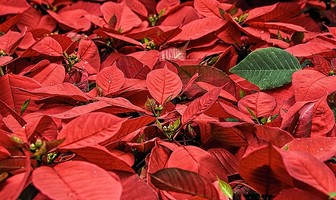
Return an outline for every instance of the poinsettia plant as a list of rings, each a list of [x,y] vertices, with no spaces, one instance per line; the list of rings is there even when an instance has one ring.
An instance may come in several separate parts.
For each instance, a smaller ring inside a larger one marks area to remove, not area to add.
[[[101,0],[83,1],[61,0],[0,0],[0,199],[221,199],[225,200],[242,199],[286,200],[309,199],[336,199],[336,129],[335,124],[336,102],[336,40],[335,1],[304,0],[280,1],[202,0],[185,1],[175,0],[127,0],[109,1]]]

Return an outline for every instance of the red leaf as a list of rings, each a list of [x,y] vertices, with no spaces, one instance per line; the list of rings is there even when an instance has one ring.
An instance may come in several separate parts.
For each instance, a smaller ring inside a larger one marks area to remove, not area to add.
[[[71,151],[81,158],[106,170],[110,171],[113,170],[124,171],[133,173],[134,171],[131,167],[134,163],[134,159],[135,158],[131,157],[132,163],[129,164],[122,159],[124,153],[116,150],[109,151],[105,148],[97,145],[98,146],[90,147],[86,147],[78,149],[72,149]]]
[[[280,148],[284,146],[286,144],[294,139],[292,135],[286,131],[277,127],[272,127],[261,125],[255,125],[256,130],[255,133],[259,138],[264,139],[268,141],[273,145]]]
[[[225,173],[228,175],[238,174],[238,170],[239,162],[235,156],[228,151],[222,148],[212,148],[207,151],[212,155],[220,162],[221,162],[222,166],[224,166]]]
[[[126,0],[126,3],[129,8],[138,14],[144,17],[147,17],[148,16],[148,12],[144,4],[145,3],[140,1],[134,0]]]
[[[179,77],[178,75],[171,71],[166,67],[162,68],[164,69],[159,69],[151,71],[147,76],[146,82],[148,89],[148,90],[151,95],[159,104],[160,105],[165,105],[167,99],[173,99],[181,92],[182,88],[182,82]]]
[[[87,40],[81,39],[79,43],[78,50],[79,58],[83,61],[83,65],[79,68],[85,68],[88,72],[90,74],[94,74],[100,71],[100,57],[97,46],[96,46],[94,42],[90,40]]]
[[[330,71],[332,70],[330,63],[320,55],[313,55],[312,59],[313,59],[314,68],[316,68],[319,72],[323,73],[323,74],[328,76]]]
[[[227,105],[223,103],[219,102],[220,106],[222,107],[224,111],[236,118],[238,118],[238,119],[249,123],[254,124],[253,120],[250,117],[250,115],[247,115],[235,108]]]
[[[180,33],[181,33],[182,30],[178,27],[177,28],[164,32],[160,33],[154,38],[154,42],[156,46],[160,46],[166,43]]]
[[[86,16],[84,15],[88,14],[88,12],[82,9],[75,9],[69,10],[63,9],[58,12],[60,13],[56,13],[50,10],[47,10],[48,14],[53,18],[60,24],[62,29],[67,30],[75,29],[78,30],[85,31],[89,30],[91,26],[91,22],[87,19],[82,16]]]
[[[129,56],[131,56],[135,58],[142,63],[148,67],[148,68],[152,70],[157,62],[159,58],[160,54],[160,52],[156,50],[151,50],[149,51],[140,51],[129,54]]]
[[[304,28],[300,26],[293,24],[278,22],[251,22],[247,24],[252,27],[261,28],[273,29],[277,30],[288,31],[295,32],[293,31],[302,32],[306,32],[308,31]]]
[[[101,10],[104,16],[105,21],[108,22],[115,15],[117,19],[116,26],[114,29],[115,30],[123,32],[127,32],[135,27],[140,26],[141,22],[142,22],[140,18],[129,8],[125,2],[119,3],[110,2],[106,2],[101,6]]]
[[[265,93],[261,92],[260,92],[255,93],[244,97],[238,102],[238,107],[241,112],[252,117],[250,113],[248,112],[248,108],[255,114],[257,118],[262,117],[267,117],[271,116],[273,111],[276,107],[276,101],[274,97]]]
[[[164,14],[168,13],[171,10],[175,7],[179,5],[180,5],[180,1],[178,0],[162,0],[158,2],[156,8],[156,12],[159,13],[163,11],[164,11]]]
[[[216,101],[221,91],[221,88],[215,88],[210,91],[206,93],[201,97],[197,99],[190,103],[184,112],[182,116],[182,123],[183,125],[193,120],[197,117],[203,113],[213,105]]]
[[[195,0],[194,3],[194,7],[197,11],[200,14],[206,17],[213,18],[222,18],[221,14],[220,13],[220,9],[224,10],[228,10],[222,6],[218,1],[206,0]],[[231,4],[230,7],[232,6]]]
[[[331,87],[336,84],[336,78],[335,76],[331,76],[327,77],[323,74],[317,71],[313,70],[301,70],[296,72],[295,72],[292,77],[292,82],[294,90],[295,100],[298,101],[307,101],[316,100],[321,98],[332,93],[332,92],[336,91],[335,87]]]
[[[222,89],[220,92],[219,96],[226,99],[230,100],[234,102],[237,102],[237,99],[228,92]],[[215,88],[216,87],[208,83],[204,82],[196,82],[196,84],[207,91],[209,91]]]
[[[54,39],[50,37],[46,37],[44,38],[35,44],[32,48],[34,50],[42,54],[48,55],[51,56],[62,56],[63,50],[61,45]]]
[[[150,69],[138,60],[136,58],[129,56],[120,56],[116,61],[116,66],[125,74],[126,78],[130,78],[137,79],[145,80],[147,75],[150,71]],[[149,56],[150,58],[150,55],[146,55]]]
[[[96,112],[94,113],[89,113],[81,116],[75,119],[70,122],[59,132],[58,139],[62,139],[65,138],[64,142],[58,148],[76,149],[95,145],[108,139],[118,132],[122,124],[125,120],[109,114],[100,112]]]
[[[39,88],[42,86],[39,83],[34,80],[30,78],[13,74],[7,74],[7,75],[0,77],[0,83],[2,92],[0,94],[0,99],[18,113],[20,113],[22,104],[31,97],[26,93],[18,89],[20,88],[29,90]],[[36,109],[36,106],[30,105],[27,110]],[[0,113],[3,113],[2,110]]]
[[[250,153],[244,157],[240,160],[239,173],[244,180],[258,192],[262,194],[271,194],[278,193],[283,187],[283,182],[291,185],[291,178],[287,172],[280,151],[270,145],[260,148]]]
[[[28,91],[29,93],[44,97],[49,97],[54,98],[63,97],[70,98],[77,101],[83,101],[85,102],[89,100],[89,98],[78,88],[72,84],[70,83],[66,83],[65,81],[65,83],[49,86],[44,87]]]
[[[211,139],[212,139],[221,144],[231,146],[239,147],[243,147],[248,145],[248,141],[247,138],[249,134],[250,133],[240,130],[241,129],[237,126],[243,123],[241,123],[225,122],[224,122],[212,122],[211,125]]]
[[[18,45],[22,38],[23,37],[21,33],[17,32],[15,32],[10,30],[2,36],[0,38],[0,50],[3,50],[7,55],[11,55],[15,49]]]
[[[19,188],[22,183],[23,180],[24,182],[25,173],[19,173],[21,174],[17,174],[9,178],[3,183],[0,186],[0,192],[1,198],[6,199],[17,199],[19,196],[21,192],[22,191],[18,191]]]
[[[105,68],[98,73],[96,79],[97,88],[100,88],[102,93],[102,95],[107,95],[118,91],[123,85],[125,81],[125,78],[123,73],[121,70],[114,66],[109,67]]]
[[[336,155],[336,137],[317,137],[313,138],[297,138],[293,140],[286,145],[286,148],[290,151],[304,151],[309,153],[315,157],[316,158],[323,162],[331,158]]]
[[[32,78],[39,82],[43,86],[50,86],[63,83],[63,82],[65,78],[65,70],[63,65],[55,64],[56,63],[53,63],[42,66],[39,66],[30,70],[28,75],[27,76]]]
[[[6,15],[9,14],[17,14],[23,12],[31,6],[24,0],[13,0],[9,1],[5,0],[0,0],[0,6],[1,4],[0,11],[0,16]]]
[[[281,2],[273,5],[260,7],[255,8],[248,12],[248,16],[246,20],[246,22],[259,20],[264,21],[280,21],[286,19],[288,19],[294,16],[299,14],[301,10],[300,5],[297,3],[293,3]]]
[[[335,124],[335,121],[334,114],[329,105],[327,101],[327,96],[325,96],[320,99],[314,104],[314,108],[312,114],[312,120],[311,135],[312,137],[321,136],[327,136],[327,135],[333,128]]]
[[[85,199],[89,198],[98,199],[120,199],[122,192],[122,188],[121,184],[114,174],[109,173],[95,165],[86,162],[76,161],[72,161],[59,164],[53,168],[44,166],[38,168],[33,172],[32,179],[33,185],[45,195],[49,198],[54,199]]]
[[[19,20],[19,15],[16,15],[7,19],[3,22],[0,25],[0,31],[4,33],[8,32],[16,23],[17,25],[18,18]]]
[[[294,185],[299,188],[305,190],[312,191],[312,189],[318,193],[316,194],[323,193],[327,199],[330,192],[336,191],[336,179],[333,172],[322,162],[318,160],[310,154],[305,152],[295,151],[281,152],[283,158],[284,164],[289,174],[293,177],[294,181]]]
[[[32,7],[20,14],[20,17],[18,22],[17,25],[21,31],[22,30],[26,27],[28,28],[28,31],[35,29],[44,29],[49,31],[53,31],[56,27],[56,21],[48,15],[44,15]]]
[[[231,23],[227,23],[222,29],[220,29],[218,34],[217,35],[218,38],[222,40],[226,43],[231,44],[236,44],[240,42],[241,33],[239,29],[235,24]]]
[[[211,182],[198,174],[193,172],[184,170],[177,168],[165,168],[167,169],[162,169],[151,175],[151,182],[158,188],[164,190],[182,193],[188,194],[199,197],[216,200],[220,198],[219,197],[217,191],[214,187]]]
[[[107,140],[99,144],[107,146],[112,143],[117,143],[121,141],[127,141],[127,137],[129,137],[133,139],[134,135],[133,132],[135,132],[140,129],[153,122],[156,119],[153,117],[144,115],[140,117],[131,119],[128,120],[123,123],[117,133],[113,136]]]
[[[125,172],[115,171],[115,173],[119,176],[122,186],[122,195],[120,199],[135,199],[139,198],[139,191],[141,191],[141,199],[144,200],[148,200],[159,199],[157,194],[153,188],[149,186],[147,182],[146,182],[136,174],[124,173]]]
[[[147,173],[149,174],[153,174],[157,171],[164,168],[168,160],[170,152],[163,147],[156,141],[155,140],[155,145],[152,149],[148,160],[148,166]],[[147,182],[151,184],[150,180],[150,176],[147,176]]]
[[[228,22],[218,18],[201,18],[203,19],[198,19],[191,22],[182,27],[182,32],[172,39],[170,42],[181,41],[187,41],[197,39],[202,37],[219,29],[225,25]]]
[[[276,196],[275,196],[274,200],[290,200],[307,199],[321,200],[325,199],[311,192],[302,190],[295,188],[290,188],[282,191]]]
[[[0,146],[0,160],[6,159],[6,158],[10,156],[10,154],[8,150],[2,146]]]
[[[309,57],[313,55],[317,54],[324,55],[322,56],[333,54],[333,47],[329,47],[331,46],[329,45],[334,46],[334,44],[328,43],[327,42],[322,40],[322,39],[317,38],[317,39],[310,40],[309,42],[303,44],[299,44],[286,49],[286,51],[287,51],[297,57]]]
[[[191,171],[197,173],[212,182],[216,180],[218,176],[222,180],[227,180],[227,176],[225,173],[224,166],[214,157],[209,153],[198,147],[192,146],[180,146],[173,151],[169,158],[167,162],[166,167],[173,168],[178,168]]]

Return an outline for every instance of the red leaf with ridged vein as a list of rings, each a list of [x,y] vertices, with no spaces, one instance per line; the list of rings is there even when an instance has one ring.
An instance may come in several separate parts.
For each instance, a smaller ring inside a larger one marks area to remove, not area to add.
[[[226,10],[218,1],[208,0],[195,0],[194,3],[194,7],[197,11],[200,14],[206,17],[215,18],[222,18],[221,14],[220,13],[220,9],[225,10]]]
[[[34,29],[44,29],[49,31],[53,31],[57,25],[55,20],[48,15],[43,15],[37,10],[32,7],[30,8],[21,14],[18,22],[17,25],[21,30],[25,27],[29,28],[28,29],[28,31],[30,31]]]
[[[251,119],[249,115],[247,115],[242,112],[241,112],[237,109],[233,107],[220,102],[219,103],[220,105],[225,112],[242,121],[248,122],[249,123],[254,124],[253,120]]]
[[[106,22],[109,22],[112,17],[116,15],[117,22],[116,20],[116,25],[114,29],[122,32],[126,32],[134,28],[135,27],[140,26],[141,22],[142,22],[140,18],[129,8],[125,2],[118,3],[110,2],[106,2],[101,6],[101,10],[103,14],[104,18]]]
[[[105,146],[111,143],[113,143],[120,142],[123,138],[128,136],[129,135],[133,132],[139,129],[144,127],[149,124],[155,121],[156,118],[149,116],[148,116],[145,115],[140,117],[131,119],[128,120],[123,123],[117,133],[112,137],[105,141],[101,143],[100,144]]]
[[[312,191],[312,189],[316,191],[316,193],[321,193],[326,195],[326,199],[330,192],[336,192],[336,179],[334,174],[328,166],[323,163],[310,154],[306,152],[298,151],[286,151],[281,153],[283,158],[284,164],[288,172],[294,179],[294,185],[299,188],[305,190]]]
[[[154,38],[154,42],[156,46],[161,46],[161,45],[166,43],[170,41],[169,40],[173,38],[177,35],[182,31],[178,26],[177,28],[164,32],[160,33]]]
[[[85,61],[81,64],[83,64],[82,68],[86,68],[87,70],[89,74],[93,74],[99,72],[100,68],[100,57],[97,46],[95,44],[92,40],[87,40],[81,39],[79,44],[78,49],[79,58],[83,61]],[[87,69],[92,69],[90,70]]]
[[[286,148],[290,151],[304,151],[309,153],[315,157],[316,158],[323,162],[331,158],[336,155],[336,137],[315,137],[313,138],[297,138],[288,143]]]
[[[280,21],[285,18],[286,19],[288,19],[296,15],[300,14],[301,9],[299,4],[297,3],[293,3],[281,2],[273,5],[267,6],[258,7],[253,9],[248,12],[248,16],[246,20],[246,22],[254,20],[269,21]]]
[[[30,92],[29,93],[44,97],[64,97],[73,99],[79,101],[88,101],[89,99],[81,90],[72,84],[67,82],[65,82],[63,83],[50,86],[47,86],[33,90],[29,91],[26,92]]]
[[[75,119],[70,122],[59,132],[58,139],[62,139],[65,138],[64,142],[58,147],[60,148],[73,149],[77,148],[81,148],[95,145],[106,140],[116,134],[120,128],[125,119],[120,118],[110,114],[99,112],[89,113],[81,116]]]
[[[212,182],[217,180],[217,176],[222,180],[227,180],[227,176],[225,173],[224,166],[214,157],[209,153],[202,149],[198,147],[192,146],[180,146],[173,151],[169,158],[167,162],[166,167],[178,168],[195,172]]]
[[[148,200],[159,199],[157,192],[146,182],[137,174],[134,174],[126,173],[118,171],[114,171],[118,176],[120,179],[122,186],[122,195],[120,199],[138,199],[139,197],[139,191],[141,191],[141,199],[144,200]],[[137,189],[135,191],[134,187],[135,188]]]
[[[193,120],[197,117],[203,113],[212,106],[212,105],[217,99],[222,89],[220,88],[215,88],[206,93],[201,97],[197,99],[190,103],[184,112],[182,116],[182,124],[185,124]]]
[[[148,90],[151,95],[160,105],[164,105],[166,101],[168,98],[173,99],[181,92],[182,88],[182,82],[178,75],[173,72],[166,67],[164,67],[164,68],[151,71],[147,76],[146,82],[148,89]]]
[[[247,24],[250,25],[248,26],[259,28],[263,28],[279,30],[286,31],[290,31],[295,32],[293,31],[302,32],[306,32],[308,31],[304,28],[300,26],[293,24],[278,22],[251,22]]]
[[[6,158],[10,156],[10,154],[7,149],[2,146],[0,146],[0,160],[6,159]]]
[[[177,36],[170,40],[170,42],[181,41],[187,41],[197,39],[202,37],[210,33],[212,33],[216,31],[225,25],[228,22],[218,18],[201,18],[203,19],[198,19],[191,22],[187,24],[181,28],[182,30]]]
[[[327,101],[327,96],[324,96],[315,103],[312,114],[312,122],[311,133],[311,137],[322,136],[327,136],[327,135],[333,128],[335,124],[335,119],[334,114],[329,105]]]
[[[247,137],[246,136],[245,132],[236,127],[238,125],[237,122],[212,122],[210,123],[211,127],[211,138],[214,140],[219,142],[219,143],[231,146],[239,147],[243,147],[248,145]]]
[[[274,97],[265,93],[261,92],[260,92],[255,93],[244,97],[238,102],[238,109],[245,114],[253,118],[250,113],[249,114],[248,108],[255,114],[257,118],[260,117],[268,117],[271,115],[273,111],[276,107],[276,101]]]
[[[124,73],[121,70],[114,66],[109,67],[105,68],[98,73],[96,79],[97,87],[99,87],[102,91],[103,95],[107,95],[118,91],[123,85],[125,81]]]
[[[1,87],[0,100],[1,100],[18,113],[20,113],[22,104],[31,97],[29,95],[18,88],[30,90],[38,88],[42,87],[41,86],[38,82],[30,78],[13,74],[7,74],[7,75],[0,77],[0,83]],[[29,110],[34,107],[36,108],[36,106],[34,106],[30,105]],[[1,107],[0,110],[4,109],[6,108]],[[0,111],[1,114],[4,111]]]
[[[238,173],[239,162],[235,156],[228,151],[223,148],[212,148],[207,151],[212,155],[220,162],[221,162],[224,167],[225,172],[229,175],[236,174]]]
[[[237,102],[237,99],[232,95],[228,92],[226,90],[222,89],[220,92],[219,96],[226,99],[236,102]],[[196,82],[196,84],[207,91],[209,91],[215,88],[215,86],[211,84],[204,82]]]
[[[219,198],[217,191],[214,187],[211,182],[198,174],[194,172],[184,170],[177,168],[166,168],[160,170],[155,173],[150,175],[152,184],[158,188],[164,190],[188,194],[195,196],[204,198],[209,199],[218,200]]]
[[[86,147],[78,149],[69,149],[73,152],[78,156],[85,160],[102,168],[109,171],[112,170],[124,171],[134,173],[134,170],[130,166],[134,164],[132,161],[131,165],[130,165],[123,160],[122,159],[122,155],[119,154],[124,154],[126,153],[115,150],[108,151],[106,148],[96,145],[98,146],[90,147]]]
[[[32,175],[32,181],[34,186],[45,195],[49,198],[54,199],[62,199],[66,200],[77,199],[87,199],[88,197],[94,199],[119,199],[122,192],[122,188],[121,184],[114,173],[112,177],[112,172],[108,172],[94,165],[87,162],[77,161],[71,161],[59,164],[53,168],[44,166],[37,168]]]
[[[46,37],[36,43],[32,48],[34,50],[42,54],[52,56],[62,56],[63,50],[61,45],[54,39],[50,37]]]
[[[150,71],[150,69],[145,65],[141,62],[135,58],[131,56],[121,56],[116,60],[115,65],[124,73],[126,78],[130,78],[137,79],[145,80],[147,75]],[[150,55],[147,56],[150,57]]]
[[[51,64],[39,68],[34,70],[30,70],[30,72],[27,76],[32,78],[39,82],[43,86],[49,86],[63,83],[63,82],[65,78],[65,70],[63,65],[60,65],[55,63],[51,63]]]
[[[291,185],[291,179],[285,168],[283,159],[281,154],[279,150],[271,145],[257,149],[247,155],[240,160],[239,173],[244,180],[258,192],[262,194],[273,194],[278,192],[283,189],[283,182]]]
[[[3,182],[2,185],[0,187],[0,192],[1,198],[6,199],[17,199],[21,192],[22,191],[18,191],[19,188],[22,183],[23,180],[24,182],[25,173],[19,173],[9,178],[5,181],[5,185]]]
[[[328,76],[328,77],[321,73],[317,71],[313,70],[302,70],[295,72],[292,77],[292,83],[294,90],[295,101],[307,101],[316,100],[321,98],[326,95],[328,95],[335,91],[336,91],[336,87],[330,87],[336,85],[336,76]]]
[[[24,0],[13,0],[9,1],[5,0],[0,0],[0,6],[1,4],[0,11],[0,16],[1,16],[9,14],[17,14],[22,12],[29,8],[31,6]]]

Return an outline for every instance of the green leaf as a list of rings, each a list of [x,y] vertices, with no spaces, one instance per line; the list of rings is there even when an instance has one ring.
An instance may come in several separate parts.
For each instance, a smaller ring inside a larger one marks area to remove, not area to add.
[[[255,84],[262,90],[273,89],[282,86],[287,83],[290,83],[291,81],[292,74],[296,71],[300,70],[301,68],[299,61],[292,55],[290,53],[278,48],[271,47],[258,50],[251,53],[243,60],[237,65],[230,69],[230,73],[231,72],[240,76]]]
[[[217,177],[220,190],[222,191],[222,193],[230,199],[233,199],[233,191],[230,185],[224,181],[221,180]]]
[[[28,107],[28,106],[30,103],[30,99],[27,100],[22,104],[20,112],[20,115],[22,115]]]
[[[336,197],[336,192],[330,192],[329,195],[329,199],[334,199],[332,198]]]

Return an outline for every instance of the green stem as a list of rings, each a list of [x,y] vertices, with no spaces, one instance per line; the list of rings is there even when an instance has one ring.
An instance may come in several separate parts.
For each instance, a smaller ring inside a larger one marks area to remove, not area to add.
[[[0,77],[4,76],[5,75],[3,70],[1,65],[0,68]]]

